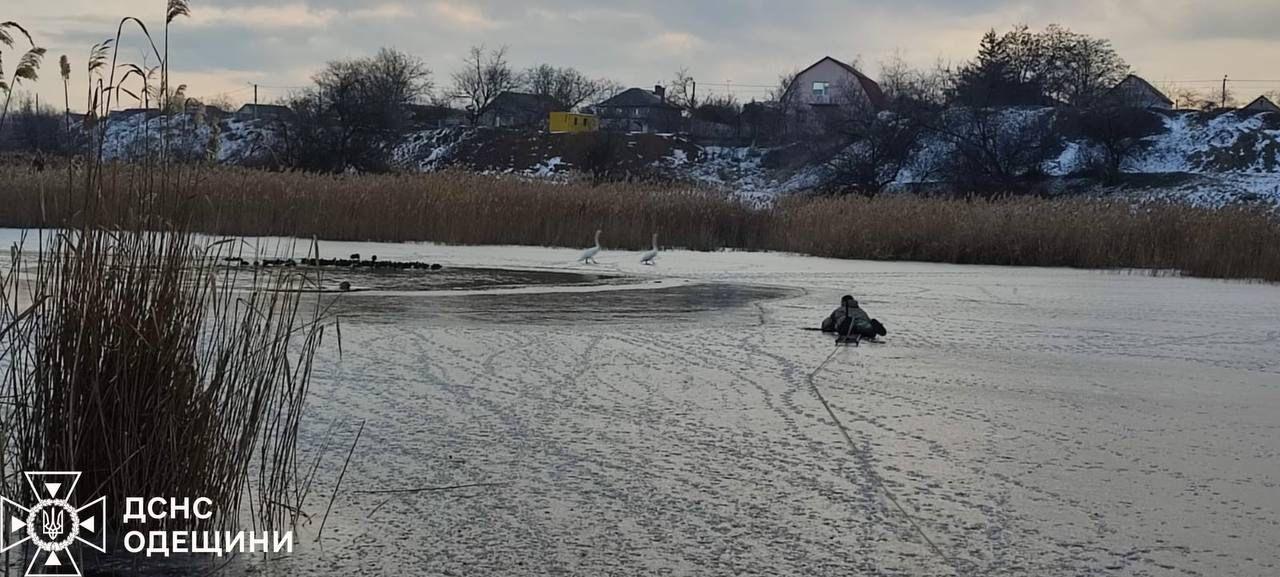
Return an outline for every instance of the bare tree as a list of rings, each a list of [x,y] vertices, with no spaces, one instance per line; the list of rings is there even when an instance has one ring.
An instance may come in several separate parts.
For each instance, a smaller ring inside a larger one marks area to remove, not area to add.
[[[1122,176],[1124,165],[1143,149],[1144,138],[1160,131],[1163,124],[1159,116],[1147,109],[1123,106],[1106,106],[1087,110],[1080,114],[1079,121],[1082,134],[1096,145],[1101,152],[1098,169],[1103,179],[1109,182],[1115,182]]]
[[[1206,96],[1195,88],[1183,86],[1171,86],[1165,91],[1168,97],[1174,101],[1175,108],[1180,109],[1201,109],[1214,106],[1213,101],[1209,100]]]
[[[1222,107],[1236,106],[1237,102],[1233,91],[1228,88],[1225,93],[1220,89],[1212,89],[1208,91],[1201,91],[1193,87],[1179,86],[1174,85],[1166,91],[1166,95],[1173,100],[1177,109],[1190,109],[1206,111],[1212,111]]]
[[[674,77],[666,89],[667,101],[675,105],[687,109],[695,109],[698,105],[696,90],[696,81],[689,73],[687,68],[682,68],[676,72]]]
[[[593,79],[571,67],[558,68],[549,64],[542,64],[525,70],[520,76],[522,89],[531,93],[552,98],[572,110],[599,100],[617,84],[605,79]]]
[[[215,108],[227,112],[234,112],[242,102],[232,99],[228,94],[219,94],[203,98],[202,102],[205,106]]]
[[[874,196],[896,181],[911,161],[921,142],[922,128],[910,118],[889,112],[867,116],[863,121],[859,122],[851,144],[827,163],[829,173],[828,186],[840,193],[851,193]]]
[[[290,128],[290,155],[295,166],[306,169],[339,172],[350,168],[373,171],[386,169],[389,146],[400,137],[406,126],[407,105],[423,100],[431,91],[430,71],[420,59],[395,50],[383,49],[374,57],[330,62],[314,79],[315,87],[294,97],[290,104],[297,118]]]
[[[476,46],[471,48],[464,62],[464,67],[453,73],[452,78],[455,97],[463,99],[467,102],[467,110],[472,123],[476,122],[482,109],[490,103],[501,93],[515,89],[519,84],[519,79],[506,61],[507,47],[505,46],[487,52],[483,46]]]
[[[880,62],[880,71],[878,82],[887,98],[892,100],[911,89],[916,71],[908,64],[900,51],[895,50],[890,56]]]
[[[621,167],[623,157],[627,151],[626,139],[611,131],[600,131],[581,135],[585,139],[586,148],[579,167],[591,175],[593,186],[598,186],[606,182],[619,181],[626,179],[626,171]]]
[[[900,53],[896,52],[888,58],[880,63],[880,76],[878,82],[884,92],[889,108],[920,107],[940,108],[945,105],[947,96],[953,82],[954,73],[940,60],[936,61],[932,67],[927,69],[918,69],[909,65]]]
[[[951,180],[969,191],[993,193],[1017,192],[1042,175],[1042,165],[1055,144],[1052,114],[1041,112],[1025,113],[1021,111],[984,108],[955,108],[947,111],[933,126],[933,130],[948,140],[953,148],[947,167]]]
[[[744,116],[751,128],[754,138],[768,142],[785,141],[790,128],[795,104],[794,99],[788,97],[788,93],[799,74],[800,69],[794,68],[778,75],[777,83],[767,94],[767,103],[750,103],[743,107]]]
[[[1075,33],[1056,25],[1050,25],[1043,33],[1048,54],[1045,77],[1046,90],[1051,97],[1078,107],[1094,105],[1113,86],[1124,78],[1129,72],[1129,67],[1113,48],[1108,40]]]
[[[827,162],[829,173],[827,187],[838,193],[854,193],[872,197],[893,183],[910,164],[923,143],[924,135],[941,107],[921,105],[915,82],[906,81],[915,74],[903,66],[897,75],[902,84],[895,87],[895,98],[887,100],[885,109],[879,110],[866,98],[858,87],[850,85],[839,91],[845,100],[837,108],[840,112],[837,125],[847,145]]]
[[[560,69],[549,64],[542,64],[525,70],[520,76],[521,88],[529,93],[552,97],[565,88],[561,85],[567,81]],[[576,70],[568,69],[572,73],[576,74]]]
[[[768,96],[771,101],[782,104],[786,98],[787,93],[799,74],[799,69],[793,69],[779,75],[776,87],[770,90]]]

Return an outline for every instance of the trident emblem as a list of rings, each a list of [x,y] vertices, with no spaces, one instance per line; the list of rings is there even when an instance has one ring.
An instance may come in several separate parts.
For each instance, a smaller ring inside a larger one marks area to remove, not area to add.
[[[29,542],[34,546],[25,575],[29,577],[77,577],[81,575],[76,559],[75,549],[82,545],[100,552],[106,552],[106,497],[99,497],[85,506],[77,507],[69,502],[80,476],[79,472],[26,472],[27,483],[36,502],[26,507],[4,497],[0,497],[0,554]]]
[[[48,539],[54,540],[62,534],[65,510],[60,510],[53,512],[47,509],[42,511],[43,532]]]

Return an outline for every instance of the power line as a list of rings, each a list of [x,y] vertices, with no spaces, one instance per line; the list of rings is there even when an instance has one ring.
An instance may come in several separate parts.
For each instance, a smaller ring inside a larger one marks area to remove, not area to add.
[[[739,87],[758,88],[776,88],[778,85],[753,84],[739,83],[730,81],[725,83],[705,82],[700,82],[700,84],[711,86]]]
[[[1174,80],[1161,80],[1162,82],[1171,83],[1220,83],[1223,78],[1219,78],[1215,79]],[[1229,79],[1228,82],[1235,83],[1280,83],[1280,79]]]
[[[229,96],[243,92],[249,90],[249,86],[236,89],[222,92],[213,94],[215,96]]]

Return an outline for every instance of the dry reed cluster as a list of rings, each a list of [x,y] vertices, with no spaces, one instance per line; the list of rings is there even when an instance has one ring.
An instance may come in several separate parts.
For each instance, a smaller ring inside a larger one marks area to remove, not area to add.
[[[112,231],[86,228],[59,233],[37,233],[11,255],[11,267],[0,279],[5,296],[0,314],[4,327],[4,398],[15,401],[3,411],[6,470],[81,470],[85,494],[108,496],[108,503],[121,508],[126,497],[199,496],[212,498],[216,513],[211,520],[178,524],[185,529],[233,528],[247,503],[261,527],[288,528],[303,497],[294,448],[304,408],[311,359],[321,339],[317,307],[300,308],[300,278],[283,270],[264,275],[215,265],[223,255],[235,254],[231,243],[198,245],[193,234],[133,226]],[[254,502],[243,502],[248,485]]]
[[[636,249],[646,247],[652,231],[660,232],[664,245],[702,250],[724,248],[789,251],[829,257],[1008,265],[1170,269],[1205,277],[1280,280],[1280,219],[1265,207],[1200,208],[1168,203],[1136,205],[1124,200],[1017,198],[981,200],[884,196],[871,199],[860,197],[796,197],[767,208],[750,206],[719,193],[691,187],[620,183],[593,188],[585,184],[559,184],[458,172],[417,175],[334,176],[215,168],[191,171],[183,188],[197,210],[191,217],[194,229],[215,234],[301,236],[340,240],[431,241],[454,244],[516,244],[576,247],[590,245],[593,230],[603,228],[607,247]],[[0,192],[0,226],[23,226],[35,221],[43,212],[67,219],[76,209],[38,191],[56,186],[58,175],[29,173],[11,166],[0,170],[0,178],[16,184]],[[130,183],[145,177],[133,166],[112,166],[104,173],[105,183]],[[104,206],[104,213],[119,214],[123,209]]]
[[[764,248],[770,215],[719,195],[693,189],[676,189],[617,184],[596,188],[456,172],[421,175],[379,175],[339,176],[299,173],[275,173],[243,169],[221,168],[189,172],[183,179],[185,196],[191,200],[193,226],[204,232],[231,235],[297,235],[335,240],[436,241],[457,244],[513,244],[563,246],[590,244],[594,229],[606,229],[610,247],[647,247],[653,230],[663,231],[665,243],[699,249],[726,247]],[[0,226],[18,227],[38,221],[43,211],[55,221],[73,216],[80,208],[39,191],[54,189],[65,174],[33,173],[22,167],[0,167],[0,180],[15,184],[0,191]],[[112,166],[104,174],[104,212],[110,219],[132,210],[126,206],[114,206],[114,187],[147,179],[146,172],[132,166]]]
[[[324,334],[323,303],[304,306],[302,289],[317,281],[290,270],[256,271],[219,267],[222,258],[240,254],[234,241],[210,242],[201,235],[200,172],[173,162],[165,148],[142,164],[124,170],[101,162],[105,119],[90,125],[92,150],[72,165],[36,173],[10,167],[0,174],[0,196],[27,203],[13,211],[11,224],[37,229],[11,250],[0,280],[0,493],[21,502],[30,499],[20,471],[81,471],[78,497],[106,496],[112,518],[120,519],[126,497],[210,498],[215,512],[211,519],[169,519],[156,524],[182,530],[232,529],[248,519],[258,531],[286,530],[297,523],[316,468],[300,464],[296,450],[314,355]],[[95,46],[88,70],[109,74],[109,81],[90,85],[91,115],[111,109],[129,74],[116,81],[118,46],[127,25],[145,37],[160,63],[158,88],[135,66],[145,94],[154,91],[162,102],[180,101],[182,89],[168,87],[168,24],[189,12],[186,0],[166,0],[163,56],[140,19],[124,17],[113,39]]]
[[[771,242],[777,248],[821,256],[874,259],[913,260],[954,263],[1060,267],[1174,269],[1193,276],[1280,281],[1280,217],[1264,207],[1235,206],[1213,209],[1166,203],[1135,205],[1124,200],[1015,198],[987,200],[926,199],[888,196],[870,199],[860,197],[809,199],[787,202],[778,208]]]

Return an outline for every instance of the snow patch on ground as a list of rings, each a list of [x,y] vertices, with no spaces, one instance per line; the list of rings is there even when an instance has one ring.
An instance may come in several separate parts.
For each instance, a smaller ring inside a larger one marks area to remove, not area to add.
[[[1095,153],[1088,143],[1069,141],[1064,143],[1062,152],[1057,156],[1045,162],[1043,168],[1044,172],[1048,175],[1061,177],[1076,174],[1088,167],[1088,163]]]
[[[392,161],[394,165],[405,169],[429,172],[440,170],[453,160],[459,145],[472,135],[469,131],[452,129],[433,129],[412,132],[406,135],[392,151]]]
[[[558,171],[562,171],[571,164],[564,162],[560,156],[556,156],[542,162],[525,172],[526,175],[538,178],[548,178],[556,175]]]
[[[684,169],[683,175],[695,182],[723,189],[749,202],[757,204],[770,204],[780,196],[818,186],[825,178],[826,168],[818,164],[794,171],[771,170],[761,165],[770,148],[708,146],[703,148],[698,162],[683,162],[673,165]]]

